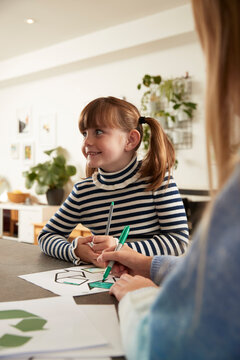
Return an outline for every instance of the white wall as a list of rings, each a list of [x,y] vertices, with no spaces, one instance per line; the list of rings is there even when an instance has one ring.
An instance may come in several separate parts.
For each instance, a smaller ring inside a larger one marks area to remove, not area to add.
[[[39,143],[39,117],[44,114],[57,113],[56,138],[57,144],[67,149],[69,153],[69,163],[75,164],[78,169],[78,175],[72,180],[76,181],[79,177],[84,175],[85,162],[81,152],[81,136],[78,130],[78,117],[83,106],[91,100],[97,97],[110,95],[125,98],[139,107],[140,105],[141,92],[137,90],[137,86],[144,74],[149,73],[153,75],[160,74],[164,77],[174,77],[184,75],[187,70],[193,79],[193,100],[199,104],[197,113],[193,125],[193,145],[192,149],[178,151],[177,156],[179,163],[175,176],[178,186],[182,188],[204,189],[208,188],[206,172],[204,127],[203,120],[204,65],[202,52],[193,28],[192,16],[187,5],[179,8],[136,21],[106,30],[106,35],[109,42],[109,48],[94,51],[85,58],[80,54],[74,54],[71,61],[71,50],[67,60],[54,64],[50,61],[36,63],[38,57],[34,54],[28,54],[20,58],[12,59],[8,62],[0,63],[0,121],[1,129],[0,154],[1,166],[0,175],[7,177],[13,189],[19,189],[24,190],[24,179],[21,174],[26,167],[22,159],[11,159],[10,152],[10,144],[14,142],[21,144],[27,141],[33,141],[35,145],[35,163],[44,160],[43,151]],[[16,110],[25,107],[32,107],[33,128],[31,136],[25,138],[17,134]],[[139,30],[144,24],[143,33],[148,32],[148,24],[165,19],[165,33],[160,29],[157,37],[155,26],[149,33],[148,38],[137,33],[130,44],[121,37],[121,33],[127,34],[129,29]],[[97,32],[95,38],[89,46],[96,50],[98,39]],[[179,13],[185,16],[181,24],[173,20],[178,18]],[[44,50],[41,54],[52,54],[53,47]],[[61,51],[69,47],[69,43],[62,43]],[[27,64],[30,60],[29,72],[24,64],[24,57]],[[79,45],[83,39],[77,39],[75,45]],[[30,65],[35,60],[34,70]],[[117,29],[119,39],[115,38]],[[170,31],[166,30],[168,23]],[[17,72],[14,64],[18,65]],[[99,37],[103,37],[102,31]]]

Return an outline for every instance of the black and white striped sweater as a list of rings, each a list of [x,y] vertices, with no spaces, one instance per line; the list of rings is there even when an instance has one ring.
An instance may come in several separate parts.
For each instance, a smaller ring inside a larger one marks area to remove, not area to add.
[[[106,227],[110,204],[114,201],[114,208],[109,235],[118,237],[126,224],[130,226],[130,232],[126,243],[135,250],[146,255],[182,255],[188,246],[188,230],[186,214],[180,194],[174,181],[171,176],[169,183],[167,173],[160,188],[154,191],[146,191],[146,180],[139,178],[139,170],[141,163],[135,157],[125,168],[116,173],[107,173],[100,169],[91,177],[76,183],[68,197],[57,212],[48,222],[41,232],[38,239],[42,250],[48,255],[78,264],[81,260],[73,253],[76,246],[76,238],[71,244],[67,239],[72,230],[80,223],[89,228],[94,235],[104,235]]]

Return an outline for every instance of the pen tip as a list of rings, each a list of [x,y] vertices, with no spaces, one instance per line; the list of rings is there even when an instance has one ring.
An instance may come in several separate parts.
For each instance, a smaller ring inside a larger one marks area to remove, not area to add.
[[[114,202],[112,200],[111,205],[114,205]]]

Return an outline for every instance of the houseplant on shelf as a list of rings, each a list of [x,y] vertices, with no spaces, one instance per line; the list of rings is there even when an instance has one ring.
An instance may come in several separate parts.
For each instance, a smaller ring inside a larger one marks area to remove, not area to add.
[[[139,91],[142,87],[146,88],[141,99],[141,111],[142,115],[154,117],[158,120],[174,144],[172,136],[176,127],[177,127],[179,122],[184,121],[192,120],[194,111],[197,107],[197,104],[189,101],[189,95],[191,91],[190,87],[191,85],[188,74],[184,77],[168,79],[164,79],[159,75],[154,76],[147,74],[142,78],[142,82],[137,85]],[[150,134],[148,125],[144,125],[143,142],[145,151],[149,146],[149,138]]]
[[[65,156],[63,154],[63,148],[59,147],[52,149],[43,152],[51,158],[49,160],[31,167],[28,171],[24,171],[22,175],[26,178],[25,181],[25,185],[28,190],[36,183],[35,190],[36,194],[40,195],[46,193],[47,200],[49,205],[58,205],[62,203],[64,192],[64,185],[69,181],[70,177],[76,174],[76,167],[72,165],[67,165]]]

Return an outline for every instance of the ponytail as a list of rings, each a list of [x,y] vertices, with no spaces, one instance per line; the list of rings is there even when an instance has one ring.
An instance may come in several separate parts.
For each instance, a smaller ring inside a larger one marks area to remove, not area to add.
[[[164,179],[166,173],[168,170],[168,180],[169,182],[171,170],[175,162],[175,153],[174,148],[167,135],[166,135],[158,121],[149,117],[145,117],[144,122],[150,127],[150,141],[149,148],[145,156],[140,170],[141,174],[141,177],[148,177],[149,181],[147,188],[147,190],[154,190],[160,187]],[[139,129],[142,125],[143,121],[139,121]]]

